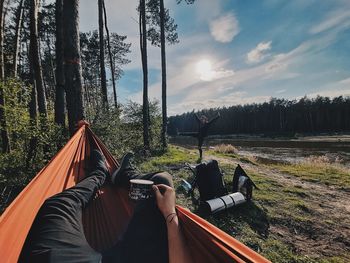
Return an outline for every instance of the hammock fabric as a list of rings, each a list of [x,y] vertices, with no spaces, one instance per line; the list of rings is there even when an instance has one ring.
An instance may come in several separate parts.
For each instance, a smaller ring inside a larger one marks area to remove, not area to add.
[[[1,262],[17,262],[21,250],[38,210],[46,199],[74,185],[85,177],[85,160],[88,160],[91,147],[98,147],[106,157],[110,171],[114,171],[118,166],[117,162],[99,139],[93,133],[87,124],[83,122],[80,128],[68,142],[57,154],[36,176],[4,212],[0,219],[0,248]],[[195,262],[270,262],[263,257],[214,226],[184,208],[177,206],[178,215],[193,258]],[[133,205],[128,199],[127,192],[110,184],[106,184],[97,194],[92,203],[85,211],[83,218],[85,234],[87,239],[92,247],[100,251],[113,245],[120,234],[124,231],[133,212]]]

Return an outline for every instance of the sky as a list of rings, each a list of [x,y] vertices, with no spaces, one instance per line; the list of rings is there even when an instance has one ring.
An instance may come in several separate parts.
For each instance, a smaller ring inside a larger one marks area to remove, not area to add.
[[[192,5],[183,4],[177,5],[175,0],[165,0],[165,6],[170,9],[170,13],[178,25],[179,43],[167,47],[168,114],[173,115],[194,110],[268,101],[271,97],[291,99],[297,99],[306,95],[312,97],[319,95],[332,97],[341,95],[350,96],[350,0],[198,0]],[[130,100],[142,103],[142,73],[139,44],[139,37],[136,8],[138,0],[105,0],[110,31],[129,36],[127,40],[132,44],[130,58],[133,61],[124,68],[125,74],[118,82],[118,95],[122,104]],[[160,49],[149,44],[149,89],[150,99],[161,99],[161,78]],[[82,0],[80,4],[80,31],[86,31],[97,29],[97,0]]]

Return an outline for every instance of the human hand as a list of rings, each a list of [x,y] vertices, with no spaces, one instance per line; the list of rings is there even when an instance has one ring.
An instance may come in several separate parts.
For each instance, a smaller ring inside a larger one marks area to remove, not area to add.
[[[175,206],[175,199],[176,199],[175,195],[175,191],[173,188],[163,184],[158,184],[160,185],[153,185],[153,189],[155,193],[157,206],[165,218],[169,215],[173,213],[176,213]]]

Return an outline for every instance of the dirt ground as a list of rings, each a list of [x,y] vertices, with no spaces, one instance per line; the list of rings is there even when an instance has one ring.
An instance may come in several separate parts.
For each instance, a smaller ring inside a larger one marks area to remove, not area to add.
[[[331,186],[315,182],[310,182],[289,174],[267,166],[244,162],[228,157],[209,156],[205,157],[211,159],[215,159],[222,164],[239,164],[247,170],[265,176],[271,180],[284,187],[298,188],[303,190],[305,194],[301,194],[300,198],[306,203],[311,216],[311,220],[307,224],[303,224],[297,227],[288,225],[283,222],[273,221],[269,222],[269,226],[268,233],[276,236],[285,243],[293,247],[296,253],[318,258],[321,257],[332,257],[342,255],[348,257],[350,250],[350,193],[340,187]]]

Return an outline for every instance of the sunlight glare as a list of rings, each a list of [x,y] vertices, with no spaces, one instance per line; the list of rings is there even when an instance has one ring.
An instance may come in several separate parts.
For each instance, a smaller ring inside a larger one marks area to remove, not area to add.
[[[196,70],[198,74],[200,79],[204,81],[209,81],[213,79],[212,63],[208,60],[207,59],[203,59],[203,60],[198,61],[196,66]]]

